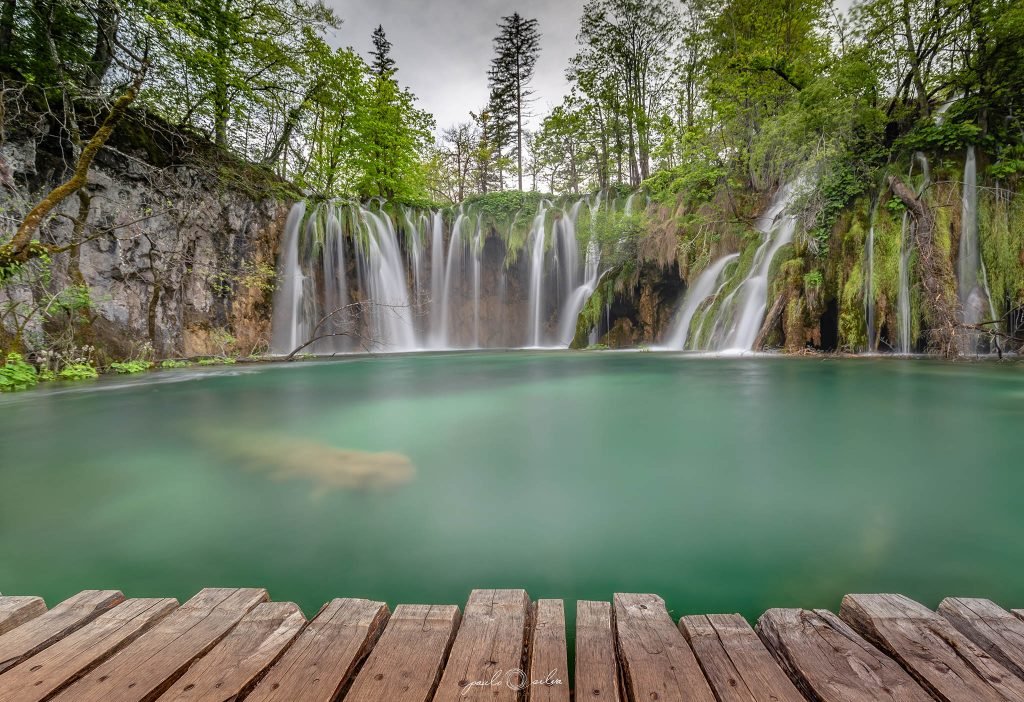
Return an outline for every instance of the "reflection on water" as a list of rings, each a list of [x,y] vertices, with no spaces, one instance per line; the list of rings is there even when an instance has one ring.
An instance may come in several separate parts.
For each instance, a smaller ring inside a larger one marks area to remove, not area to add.
[[[1022,433],[1024,377],[1019,366],[884,359],[693,358],[674,354],[495,352],[383,357],[265,367],[243,375],[212,374],[186,382],[140,383],[114,390],[0,397],[0,592],[43,595],[50,603],[84,588],[117,588],[132,596],[189,596],[204,586],[266,586],[275,599],[297,601],[309,615],[334,596],[349,596],[408,603],[463,603],[473,587],[525,587],[533,597],[576,599],[609,599],[613,592],[659,592],[675,613],[736,611],[753,618],[771,606],[835,607],[846,592],[903,592],[933,606],[945,595],[984,596],[1018,607],[1024,584]]]

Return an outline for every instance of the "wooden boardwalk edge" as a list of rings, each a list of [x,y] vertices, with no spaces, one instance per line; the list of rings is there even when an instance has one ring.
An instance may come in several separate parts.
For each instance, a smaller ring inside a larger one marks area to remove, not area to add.
[[[575,680],[570,680],[564,600],[532,600],[524,590],[473,590],[462,614],[456,605],[398,605],[392,613],[384,603],[355,599],[333,599],[308,623],[295,604],[269,601],[266,591],[257,589],[205,589],[180,607],[170,599],[127,599],[118,591],[85,591],[48,610],[40,597],[0,597],[0,702],[224,702],[451,702],[477,699],[499,702],[633,702],[653,700],[660,702],[899,702],[1024,701],[1024,610],[1003,609],[989,600],[948,597],[934,611],[902,595],[847,595],[836,614],[827,610],[773,609],[764,613],[753,628],[740,615],[688,614],[675,619],[658,595],[619,593],[610,602],[576,601]]]

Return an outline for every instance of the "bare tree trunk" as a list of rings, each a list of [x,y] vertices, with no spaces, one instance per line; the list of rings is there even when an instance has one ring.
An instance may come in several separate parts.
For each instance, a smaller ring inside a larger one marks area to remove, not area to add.
[[[935,218],[930,208],[899,176],[889,175],[889,184],[892,191],[903,203],[911,214],[913,236],[918,250],[918,266],[924,292],[923,299],[926,317],[930,321],[929,344],[932,349],[949,359],[959,354],[959,343],[958,334],[963,333],[958,326],[958,321],[961,317],[959,300],[956,295],[956,282],[950,260],[939,251],[935,244]]]

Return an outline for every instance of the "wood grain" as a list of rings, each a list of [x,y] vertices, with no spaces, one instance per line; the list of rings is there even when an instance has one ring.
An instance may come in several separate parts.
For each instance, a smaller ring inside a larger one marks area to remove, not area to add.
[[[239,697],[252,686],[282,654],[306,624],[306,620],[298,606],[292,603],[265,602],[257,605],[208,653],[197,661],[158,699],[162,702],[221,702]]]
[[[576,618],[575,691],[576,699],[592,702],[620,702],[619,690],[620,682],[615,646],[615,635],[612,608],[608,602],[578,601]]]
[[[652,594],[616,594],[614,598],[615,618],[620,663],[622,668],[624,689],[631,700],[657,700],[661,702],[715,702],[715,698],[701,670],[693,652],[667,612],[663,598]]]
[[[533,633],[530,649],[530,659],[527,677],[529,682],[528,695],[529,702],[570,702],[570,692],[567,661],[567,649],[564,608],[562,600],[543,599],[537,601],[534,611],[533,624]]]
[[[18,626],[46,612],[46,606],[42,598],[33,596],[0,596],[0,637]]]
[[[391,616],[383,633],[374,647],[345,698],[345,702],[429,702],[432,698],[439,681],[460,620],[458,606],[399,605]]]
[[[164,691],[197,659],[215,646],[251,609],[268,598],[266,591],[261,589],[204,589],[119,652],[53,698],[62,702],[136,702],[153,700]]]
[[[1003,666],[954,628],[949,622],[922,605],[901,595],[880,594],[876,595],[848,595],[843,599],[840,616],[870,641],[898,660],[916,679],[938,699],[947,702],[986,702],[1000,700],[1015,700],[1024,702],[1024,682],[1014,676]]]
[[[461,624],[435,697],[435,702],[449,702],[486,699],[495,702],[516,702],[522,698],[517,688],[524,670],[524,655],[529,634],[530,604],[525,590],[508,590],[474,590],[469,597]]]
[[[947,598],[940,603],[937,611],[959,631],[1001,663],[1018,677],[1024,679],[1024,621],[987,599],[963,598]]]
[[[118,650],[131,642],[178,606],[175,599],[129,599],[98,617],[86,625],[0,675],[0,702],[38,702],[75,681]]]
[[[771,609],[761,616],[755,629],[766,646],[801,692],[809,699],[815,702],[931,702],[931,697],[894,661],[873,647],[833,613],[825,610]]]
[[[681,617],[679,627],[692,648],[719,701],[724,702],[804,702],[804,699],[746,621],[738,614],[726,615],[701,615]]]
[[[108,591],[86,590],[62,602],[51,610],[32,619],[5,634],[0,637],[0,672],[7,670],[88,623],[106,611],[124,601],[124,596],[119,591]]]
[[[333,702],[351,681],[355,672],[380,636],[388,619],[389,611],[384,603],[358,599],[335,599],[324,606],[318,614],[306,627],[246,699],[246,702]]]

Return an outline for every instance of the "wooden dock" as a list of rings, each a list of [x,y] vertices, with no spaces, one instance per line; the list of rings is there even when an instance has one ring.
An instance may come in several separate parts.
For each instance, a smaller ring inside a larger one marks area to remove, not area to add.
[[[262,589],[205,589],[180,606],[175,599],[127,599],[118,591],[85,591],[49,609],[39,597],[0,597],[0,702],[136,702],[153,700],[187,702],[412,702],[484,700],[491,702],[869,702],[1024,702],[1024,610],[1006,611],[988,600],[948,598],[934,611],[901,595],[848,595],[837,614],[824,610],[772,609],[753,628],[739,615],[687,615],[675,622],[657,594],[617,594],[611,602],[577,602],[574,679],[569,680],[564,609],[562,600],[531,601],[524,590],[474,590],[461,615],[458,606],[399,605],[392,613],[384,603],[358,599],[333,599],[309,622],[295,604],[272,602]]]

